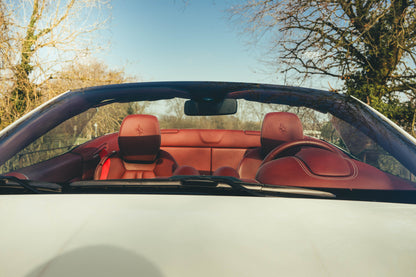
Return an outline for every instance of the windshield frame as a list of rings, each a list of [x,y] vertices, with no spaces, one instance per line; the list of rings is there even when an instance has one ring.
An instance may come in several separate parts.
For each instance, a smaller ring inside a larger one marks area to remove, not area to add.
[[[0,132],[0,164],[2,164],[32,141],[66,120],[91,108],[101,106],[111,102],[147,101],[169,99],[176,97],[195,100],[209,97],[218,101],[225,98],[243,99],[263,103],[285,104],[292,106],[304,106],[325,113],[329,113],[351,124],[374,140],[414,174],[416,174],[416,140],[391,121],[364,103],[350,96],[327,91],[296,87],[247,83],[207,82],[151,82],[147,83],[135,83],[111,85],[69,91],[49,101],[26,115]]]

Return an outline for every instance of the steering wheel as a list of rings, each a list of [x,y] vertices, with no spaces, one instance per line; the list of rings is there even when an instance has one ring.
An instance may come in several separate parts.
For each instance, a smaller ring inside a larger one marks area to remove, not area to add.
[[[262,165],[277,158],[281,153],[291,148],[303,146],[308,146],[312,147],[319,148],[330,151],[334,153],[337,153],[335,149],[329,146],[328,145],[327,143],[320,141],[296,140],[298,141],[293,141],[285,143],[275,148],[266,156],[261,165]]]

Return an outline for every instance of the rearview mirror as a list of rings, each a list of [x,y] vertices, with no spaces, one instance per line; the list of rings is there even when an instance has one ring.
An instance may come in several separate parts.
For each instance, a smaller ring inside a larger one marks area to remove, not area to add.
[[[225,99],[219,102],[215,101],[211,99],[204,99],[200,101],[189,100],[185,102],[184,110],[186,115],[194,116],[217,115],[222,115],[235,114],[237,111],[237,103],[236,99]]]

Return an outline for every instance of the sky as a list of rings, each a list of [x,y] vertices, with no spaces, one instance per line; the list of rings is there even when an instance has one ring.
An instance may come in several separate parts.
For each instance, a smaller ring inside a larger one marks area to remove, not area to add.
[[[262,59],[267,49],[250,41],[250,37],[242,33],[242,25],[230,19],[230,15],[227,11],[235,1],[229,0],[189,0],[188,2],[180,0],[147,0],[129,1],[113,0],[112,5],[111,17],[108,30],[110,41],[109,47],[97,56],[113,68],[123,68],[126,73],[141,81],[233,81],[280,84],[284,84],[282,78],[273,72],[272,68],[266,66]],[[327,81],[321,78],[310,81],[301,85],[317,88],[326,88]]]

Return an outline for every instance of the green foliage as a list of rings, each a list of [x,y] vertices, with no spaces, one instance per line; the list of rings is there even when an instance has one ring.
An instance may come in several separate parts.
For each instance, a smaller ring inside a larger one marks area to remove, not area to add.
[[[342,139],[336,130],[333,125],[330,121],[328,121],[323,123],[321,128],[320,129],[321,135],[321,139],[322,139],[335,145],[343,149],[347,149]]]
[[[353,96],[368,104],[392,120],[411,134],[413,134],[413,119],[416,108],[416,103],[413,101],[406,98],[404,94],[392,90],[388,84],[380,84],[366,78],[365,75],[356,74],[347,79],[345,85],[345,89],[348,94]]]

